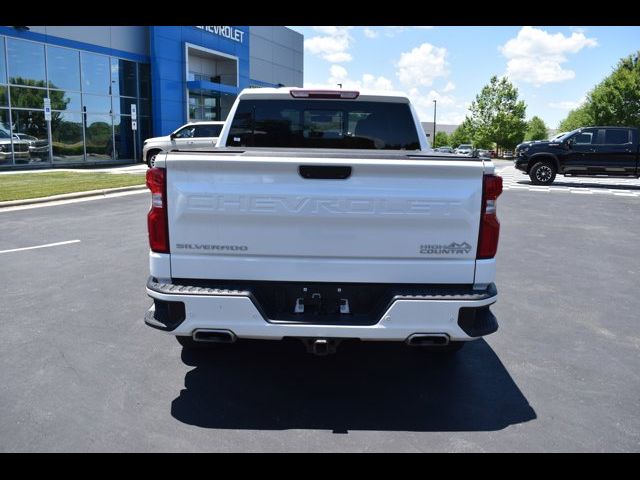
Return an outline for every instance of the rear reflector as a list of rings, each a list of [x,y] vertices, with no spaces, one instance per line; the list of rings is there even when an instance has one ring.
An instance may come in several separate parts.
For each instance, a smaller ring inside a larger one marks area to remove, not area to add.
[[[162,168],[154,167],[147,170],[146,177],[146,185],[150,189],[152,196],[151,208],[148,214],[148,224],[149,242],[151,250],[158,253],[170,253],[166,201],[166,170]]]
[[[336,99],[356,99],[359,95],[359,91],[329,90],[290,90],[291,96],[295,98],[313,98]]]
[[[500,225],[496,213],[496,201],[498,197],[502,192],[502,177],[495,175],[484,175],[483,182],[483,194],[478,246],[477,255],[477,259],[487,259],[494,258],[497,251],[499,237]]]

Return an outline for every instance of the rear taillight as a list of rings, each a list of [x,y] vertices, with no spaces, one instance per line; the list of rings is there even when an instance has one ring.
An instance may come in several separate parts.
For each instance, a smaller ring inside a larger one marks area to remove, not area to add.
[[[146,185],[150,190],[152,195],[151,208],[148,214],[148,222],[149,242],[151,250],[158,253],[170,253],[169,244],[166,193],[166,170],[162,168],[154,167],[147,170],[146,177]]]
[[[497,250],[499,237],[500,225],[496,215],[496,202],[498,197],[502,192],[502,176],[492,175],[484,175],[483,182],[483,194],[478,246],[477,255],[477,259],[489,259],[495,257]]]

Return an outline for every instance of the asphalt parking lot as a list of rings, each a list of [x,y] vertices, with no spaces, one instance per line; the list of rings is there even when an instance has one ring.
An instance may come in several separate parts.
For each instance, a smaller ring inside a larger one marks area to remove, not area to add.
[[[151,301],[144,292],[148,271],[146,227],[147,193],[16,211],[0,211],[0,451],[635,451],[640,451],[640,349],[638,280],[640,276],[640,199],[632,196],[585,195],[510,189],[498,201],[502,229],[498,258],[498,302],[492,308],[501,326],[497,333],[468,345],[453,359],[443,359],[401,346],[381,344],[347,344],[332,357],[312,357],[297,343],[258,342],[233,345],[215,352],[186,353],[173,338],[144,326],[142,318]],[[80,240],[43,249],[17,250],[28,246]]]

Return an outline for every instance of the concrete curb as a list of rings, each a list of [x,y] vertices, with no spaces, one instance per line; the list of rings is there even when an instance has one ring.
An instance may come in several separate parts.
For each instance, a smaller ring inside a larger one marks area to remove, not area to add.
[[[56,195],[45,197],[0,202],[0,208],[7,207],[18,206],[51,202],[61,200],[80,198],[86,197],[105,196],[105,197],[112,193],[116,193],[123,192],[141,190],[147,189],[146,185],[134,185],[136,186],[118,187],[114,188],[88,191]]]

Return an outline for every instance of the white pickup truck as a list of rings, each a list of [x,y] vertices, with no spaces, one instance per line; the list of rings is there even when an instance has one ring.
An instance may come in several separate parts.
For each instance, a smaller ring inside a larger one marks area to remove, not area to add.
[[[404,94],[345,91],[318,91],[289,88],[245,89],[236,99],[215,148],[208,151],[177,151],[160,154],[146,176],[153,197],[149,214],[150,270],[146,293],[155,301],[144,317],[147,325],[173,334],[184,347],[197,347],[246,339],[280,340],[291,337],[300,339],[313,354],[333,353],[342,340],[395,341],[442,351],[456,351],[467,342],[498,330],[497,320],[488,307],[498,299],[494,281],[499,228],[495,201],[502,191],[502,182],[490,160],[433,153],[415,111]]]

